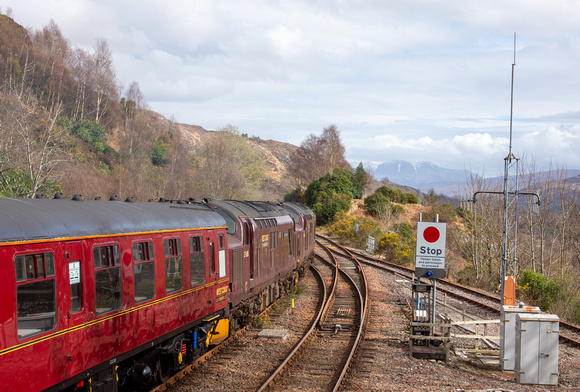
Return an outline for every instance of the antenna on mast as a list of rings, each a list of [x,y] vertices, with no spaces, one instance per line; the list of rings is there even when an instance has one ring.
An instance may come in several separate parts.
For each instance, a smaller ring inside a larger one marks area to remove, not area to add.
[[[516,34],[514,31],[514,60],[512,64],[511,88],[511,96],[510,119],[510,133],[509,150],[507,159],[511,160],[512,158],[515,159],[515,156],[512,155],[512,133],[513,111],[514,80],[514,76],[516,61]]]

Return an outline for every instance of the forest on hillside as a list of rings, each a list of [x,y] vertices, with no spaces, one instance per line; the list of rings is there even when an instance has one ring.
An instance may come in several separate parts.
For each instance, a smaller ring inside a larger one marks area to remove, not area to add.
[[[281,199],[291,185],[277,189],[265,181],[267,168],[262,156],[248,145],[246,134],[240,132],[235,125],[227,124],[206,136],[193,147],[185,141],[178,124],[150,111],[137,80],[124,87],[117,79],[111,53],[106,40],[98,39],[93,48],[85,49],[72,45],[53,20],[40,30],[25,29],[7,15],[0,15],[0,145],[0,195],[7,197],[52,197],[57,191],[68,197],[79,193],[86,199],[98,196],[106,198],[114,194],[123,199],[130,196],[137,200],[159,199],[220,198],[260,199],[266,190],[269,197]]]
[[[93,48],[86,49],[73,46],[52,20],[40,30],[24,29],[9,16],[0,14],[0,128],[2,135],[0,142],[0,197],[50,197],[61,191],[67,198],[79,193],[86,199],[115,195],[122,199],[129,196],[136,200],[205,198],[282,200],[286,192],[304,188],[312,181],[338,167],[352,169],[344,157],[344,148],[340,143],[340,132],[333,124],[325,128],[319,136],[312,134],[288,156],[279,157],[288,172],[281,183],[267,180],[268,168],[260,148],[251,148],[247,133],[243,133],[234,125],[228,124],[206,135],[193,146],[185,141],[180,125],[151,111],[136,80],[125,87],[117,80],[111,52],[105,39],[98,39]]]

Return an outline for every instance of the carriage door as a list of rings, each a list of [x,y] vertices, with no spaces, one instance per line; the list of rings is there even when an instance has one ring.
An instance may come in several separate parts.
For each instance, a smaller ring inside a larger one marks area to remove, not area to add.
[[[254,279],[255,268],[254,261],[255,260],[254,253],[254,232],[252,224],[251,219],[247,217],[242,218],[243,230],[243,235],[244,237],[243,242],[244,256],[243,254],[244,266],[249,260],[249,278]]]
[[[69,329],[84,323],[86,315],[85,298],[85,275],[83,272],[87,267],[83,264],[87,261],[82,258],[82,241],[70,241],[65,243],[65,258],[64,262],[68,269],[68,286],[67,295],[63,296],[67,302],[67,316]],[[67,354],[68,358],[67,369],[68,377],[78,373],[79,367],[83,366],[82,358],[78,353],[80,348],[84,343],[84,327],[77,330],[70,331],[67,335],[67,343],[68,341]]]

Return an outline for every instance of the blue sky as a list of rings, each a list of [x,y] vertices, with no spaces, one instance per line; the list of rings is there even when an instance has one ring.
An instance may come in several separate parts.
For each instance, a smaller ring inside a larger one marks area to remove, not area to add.
[[[137,80],[150,108],[175,121],[215,129],[229,123],[237,126],[242,133],[298,144],[311,133],[318,134],[331,123],[339,128],[349,162],[378,163],[395,159],[429,161],[446,168],[470,168],[490,176],[501,174],[508,150],[511,70],[513,61],[513,34],[517,33],[514,104],[513,151],[518,157],[536,161],[536,167],[547,167],[549,162],[572,169],[580,169],[580,1],[491,0],[487,1],[294,0],[290,1],[266,1],[174,0],[166,2],[142,0],[4,0],[1,6],[3,14],[10,8],[13,19],[25,27],[39,29],[53,19],[74,47],[93,48],[98,38],[106,39],[112,51],[118,80],[126,87]]]

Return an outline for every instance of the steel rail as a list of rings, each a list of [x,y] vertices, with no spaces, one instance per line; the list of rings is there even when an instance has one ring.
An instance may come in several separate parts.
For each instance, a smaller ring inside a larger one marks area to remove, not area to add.
[[[281,373],[290,361],[300,350],[305,342],[308,341],[316,330],[316,326],[323,314],[323,306],[320,306],[319,312],[313,321],[311,327],[300,341],[295,346],[291,353],[287,357],[262,385],[257,391],[260,392],[268,388]],[[325,304],[327,301],[327,288],[321,273],[315,266],[311,264],[310,267],[313,271],[315,276],[321,284],[323,289],[323,294],[321,298],[321,304]]]
[[[344,379],[349,370],[356,351],[358,349],[361,339],[364,334],[365,327],[368,320],[367,316],[368,312],[368,283],[365,272],[357,258],[347,250],[347,253],[357,267],[358,272],[362,279],[364,295],[362,295],[358,285],[354,284],[359,295],[359,299],[361,303],[361,312],[359,322],[359,329],[352,348],[345,364],[333,391],[334,392],[338,391],[341,386],[343,385]],[[354,283],[351,277],[347,274],[353,283]],[[316,241],[320,244],[320,242]]]
[[[366,264],[395,273],[398,273],[410,279],[413,278],[414,269],[407,267],[397,265],[362,253],[351,249],[350,250],[341,245],[337,242],[323,235],[316,233],[317,236],[333,244],[337,247],[345,251],[359,256]],[[501,299],[494,295],[469,287],[452,282],[447,279],[438,279],[442,282],[451,286],[471,293],[475,295],[480,296],[497,303],[497,307],[486,304],[473,299],[451,291],[439,286],[438,290],[445,292],[455,297],[477,305],[494,312],[500,313],[500,309]],[[559,336],[561,340],[575,346],[580,347],[580,341],[569,336],[563,335],[560,332]],[[560,319],[560,324],[570,329],[575,333],[580,333],[580,326],[568,322]],[[406,276],[395,270],[402,270],[412,274]]]
[[[251,325],[251,322],[235,332],[234,334],[230,336],[222,342],[211,349],[203,355],[197,358],[184,368],[178,371],[164,382],[150,389],[150,392],[162,392],[167,390],[172,387],[192,371],[200,366],[240,337],[246,332]],[[255,317],[257,318],[265,314],[283,298],[284,297],[280,297],[266,308],[258,315]]]

